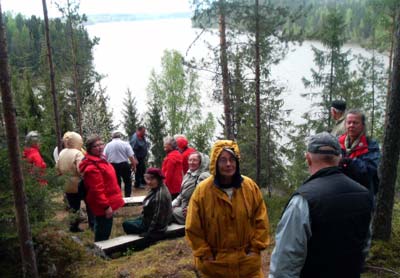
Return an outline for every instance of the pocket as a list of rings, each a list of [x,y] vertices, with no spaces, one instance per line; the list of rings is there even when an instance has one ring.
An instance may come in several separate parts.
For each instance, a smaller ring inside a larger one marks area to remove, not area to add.
[[[260,277],[259,275],[261,271],[261,258],[260,254],[256,254],[254,253],[250,255],[247,255],[241,258],[239,264],[239,269],[240,277],[249,277],[247,278],[256,277]]]
[[[199,258],[196,258],[195,263],[196,268],[203,274],[209,277],[218,278],[230,278],[231,276],[229,273],[229,264],[225,262],[221,261],[213,260],[203,260]]]

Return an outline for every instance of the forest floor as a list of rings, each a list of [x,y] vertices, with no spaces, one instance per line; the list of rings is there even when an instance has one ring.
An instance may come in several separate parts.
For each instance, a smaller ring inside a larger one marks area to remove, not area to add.
[[[38,253],[39,267],[43,277],[66,277],[161,277],[179,278],[201,277],[194,267],[191,249],[183,237],[160,242],[142,251],[127,250],[126,252],[113,254],[111,258],[104,259],[95,254],[93,247],[93,234],[88,228],[86,223],[81,223],[82,233],[68,233],[68,213],[63,207],[61,196],[58,200],[60,207],[56,214],[52,228],[45,229],[37,238],[39,248]],[[367,264],[367,272],[362,275],[363,278],[381,277],[383,278],[400,277],[400,203],[395,206],[393,239],[388,243],[374,241]],[[114,218],[113,228],[111,238],[123,235],[122,222],[127,219],[139,215],[142,207],[124,207],[117,212]],[[271,228],[271,234],[275,235],[275,228],[280,216],[283,207],[288,197],[274,197],[267,199]],[[262,252],[262,261],[264,275],[268,278],[269,261],[273,246]],[[146,190],[134,190],[134,195],[146,195]]]

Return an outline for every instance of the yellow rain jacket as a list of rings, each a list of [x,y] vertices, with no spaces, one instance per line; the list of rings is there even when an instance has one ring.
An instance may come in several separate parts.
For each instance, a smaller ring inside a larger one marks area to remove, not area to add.
[[[214,178],[216,174],[217,160],[224,148],[231,148],[239,158],[239,148],[235,142],[227,140],[221,140],[216,142],[211,152],[210,172],[211,176],[199,184],[192,195],[188,209],[186,221],[186,237],[192,248],[196,267],[206,277],[216,278],[221,277],[231,278],[238,277],[245,278],[264,277],[262,273],[260,251],[266,248],[270,243],[269,224],[266,207],[260,190],[255,182],[248,177],[242,176],[243,180],[240,187],[233,189],[232,199],[221,189],[214,184]],[[206,260],[212,256],[215,260]]]

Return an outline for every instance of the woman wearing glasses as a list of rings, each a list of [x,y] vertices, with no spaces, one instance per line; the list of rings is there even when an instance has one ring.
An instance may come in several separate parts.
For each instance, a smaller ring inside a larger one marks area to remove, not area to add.
[[[108,163],[103,154],[104,144],[99,136],[94,135],[88,138],[85,144],[87,153],[79,166],[79,169],[83,177],[86,191],[86,195],[85,199],[90,209],[95,216],[94,232],[95,234],[95,241],[107,240],[111,233],[113,221],[113,213],[124,205],[121,191],[118,184],[114,168],[110,163]]]

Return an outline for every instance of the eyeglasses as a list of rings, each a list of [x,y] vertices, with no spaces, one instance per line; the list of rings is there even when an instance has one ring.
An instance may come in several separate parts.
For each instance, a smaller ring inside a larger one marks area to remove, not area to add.
[[[224,165],[228,164],[229,161],[229,164],[236,164],[236,159],[232,157],[233,158],[226,159],[228,158],[222,158],[218,159],[218,164]]]

